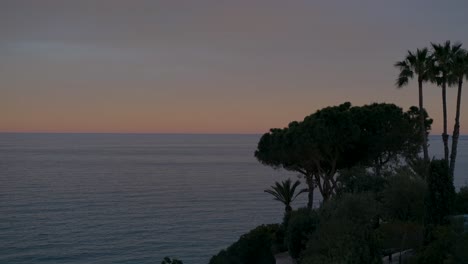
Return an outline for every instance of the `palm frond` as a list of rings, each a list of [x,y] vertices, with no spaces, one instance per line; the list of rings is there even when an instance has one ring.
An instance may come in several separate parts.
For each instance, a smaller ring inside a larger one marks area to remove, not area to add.
[[[289,207],[291,203],[295,200],[298,195],[304,192],[302,189],[299,193],[295,194],[297,188],[300,184],[299,180],[293,183],[292,183],[291,179],[287,179],[287,180],[281,182],[275,182],[275,184],[268,189],[267,189],[263,191],[270,194],[275,198],[273,199],[281,202],[287,207]]]
[[[402,87],[407,85],[409,82],[409,78],[405,76],[399,76],[396,81],[395,86],[396,84],[397,88],[402,88]]]
[[[285,201],[282,197],[281,195],[280,195],[276,192],[272,190],[264,190],[264,192],[266,192],[274,196],[275,197],[274,199],[279,201],[283,203],[285,203]]]
[[[300,194],[304,193],[309,192],[309,189],[307,188],[303,188],[305,189],[301,189],[293,198],[292,201],[294,201]]]
[[[408,67],[407,62],[405,61],[399,61],[394,64],[395,67],[404,68]]]
[[[452,53],[456,53],[463,50],[461,47],[462,47],[462,43],[461,42],[458,42],[454,43],[451,47],[451,51]]]
[[[430,66],[432,63],[431,56],[427,48],[416,49],[416,52],[408,51],[404,60],[396,62],[394,66],[398,68],[399,72],[398,77],[395,82],[395,87],[400,88],[408,84],[410,79],[412,79],[416,76],[424,81],[429,80],[429,76]]]

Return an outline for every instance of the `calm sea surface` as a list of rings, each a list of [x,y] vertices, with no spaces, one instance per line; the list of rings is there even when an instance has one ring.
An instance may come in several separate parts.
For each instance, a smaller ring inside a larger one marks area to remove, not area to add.
[[[188,264],[206,264],[210,257],[236,240],[242,234],[260,224],[281,222],[283,207],[262,191],[275,181],[296,175],[282,171],[275,171],[258,163],[253,156],[260,135],[174,135],[110,134],[0,134],[0,263],[18,264],[27,263],[159,263],[164,256],[176,257]],[[459,187],[468,182],[468,137],[462,137],[460,141],[455,183]],[[431,155],[440,156],[442,149],[440,137],[431,137]],[[294,207],[305,206],[305,195],[295,203]]]

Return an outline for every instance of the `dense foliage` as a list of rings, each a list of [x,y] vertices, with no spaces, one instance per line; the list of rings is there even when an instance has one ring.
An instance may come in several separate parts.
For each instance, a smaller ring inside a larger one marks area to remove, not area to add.
[[[456,222],[449,225],[436,226],[432,231],[432,241],[426,245],[426,247],[417,254],[413,259],[412,263],[425,264],[438,264],[442,263],[447,264],[463,264],[468,263],[468,232],[463,232],[463,230],[460,222]]]
[[[449,170],[447,162],[444,160],[432,160],[430,168],[430,173],[427,179],[428,189],[428,195],[426,201],[426,225],[438,225],[445,224],[447,221],[446,217],[453,211],[454,200],[455,196],[455,190],[453,184],[453,178],[449,174]]]
[[[342,171],[358,165],[368,168],[372,168],[377,176],[381,176],[384,170],[392,170],[394,165],[406,160],[411,160],[416,158],[421,146],[420,126],[418,120],[420,113],[417,108],[412,108],[406,112],[392,104],[375,104],[352,107],[350,103],[345,103],[338,106],[324,108],[304,118],[303,122],[291,122],[287,128],[279,129],[272,129],[260,139],[255,155],[262,164],[274,167],[298,172],[304,175],[309,189],[309,200],[308,207],[312,208],[313,191],[316,186],[325,201],[335,195],[340,185],[337,175]],[[426,131],[429,130],[432,121],[426,117]]]
[[[310,234],[312,234],[316,230],[318,223],[318,214],[314,211],[306,209],[300,209],[293,212],[285,218],[287,227],[286,230],[285,243],[290,255],[294,258],[298,258],[303,250],[305,249]]]
[[[308,242],[307,247],[301,258],[301,263],[307,264],[311,263],[381,263],[382,261],[378,238],[374,231],[375,227],[374,217],[378,215],[378,205],[371,194],[347,194],[340,197],[335,198],[326,203],[320,211],[320,219],[317,231],[312,234]]]
[[[425,213],[424,208],[425,199],[427,195],[427,185],[423,180],[402,171],[388,180],[388,184],[382,192],[382,199],[383,207],[385,208],[383,216],[388,221],[401,221],[423,223]]]
[[[340,185],[337,191],[338,194],[347,193],[358,193],[369,192],[378,193],[384,189],[387,183],[387,178],[383,177],[378,177],[373,173],[368,171],[365,167],[361,166],[357,166],[352,168],[342,170],[338,176],[338,180]]]
[[[274,264],[275,260],[271,248],[276,238],[276,234],[279,229],[279,225],[262,225],[241,236],[240,239],[225,250],[223,250],[216,255],[212,257],[209,263],[212,264]]]

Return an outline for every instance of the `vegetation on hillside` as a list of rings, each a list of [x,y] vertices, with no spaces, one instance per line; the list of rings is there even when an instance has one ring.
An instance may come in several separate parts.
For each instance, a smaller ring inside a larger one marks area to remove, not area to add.
[[[273,253],[285,250],[300,264],[317,263],[382,263],[384,258],[393,258],[399,251],[407,254],[397,254],[399,263],[468,263],[468,231],[463,217],[457,215],[468,214],[468,186],[455,191],[453,180],[460,126],[461,93],[464,78],[468,78],[468,53],[460,45],[448,41],[442,44],[431,44],[431,49],[425,48],[409,51],[402,61],[395,64],[399,71],[395,86],[400,87],[407,86],[412,78],[418,83],[418,107],[412,107],[406,111],[393,104],[377,103],[361,106],[352,106],[349,102],[321,109],[299,121],[294,121],[284,128],[273,128],[261,137],[254,155],[259,162],[270,167],[296,172],[304,178],[309,196],[307,207],[292,210],[291,203],[302,191],[295,193],[299,183],[289,180],[276,183],[267,191],[286,206],[282,224],[258,227],[242,237],[234,244],[211,259],[210,264],[239,263],[274,263]],[[431,82],[441,87],[443,107],[443,133],[444,157],[440,160],[432,158],[429,152],[427,137],[431,128],[432,122],[424,108],[423,84]],[[446,88],[457,86],[457,99],[451,153],[448,145]],[[313,208],[314,192],[317,188],[324,199],[318,208]]]

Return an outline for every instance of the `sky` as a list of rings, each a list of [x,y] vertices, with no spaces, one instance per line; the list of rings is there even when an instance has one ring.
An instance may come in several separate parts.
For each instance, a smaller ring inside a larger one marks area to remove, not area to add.
[[[299,120],[323,107],[350,101],[354,106],[377,102],[395,103],[405,109],[418,103],[417,85],[414,81],[402,89],[396,89],[394,84],[398,71],[392,64],[404,58],[407,51],[429,46],[431,42],[440,43],[446,40],[463,42],[468,49],[468,0],[435,1],[431,0],[303,1],[266,0],[206,1],[72,0],[42,1],[0,0],[0,132],[105,132],[128,133],[263,133],[274,127],[283,127],[293,120]],[[442,130],[442,112],[441,89],[428,84],[425,88],[425,106],[434,121],[432,134],[440,134]],[[468,135],[468,92],[466,87],[462,99],[461,132]],[[456,89],[450,88],[448,92],[449,132],[453,129]]]

